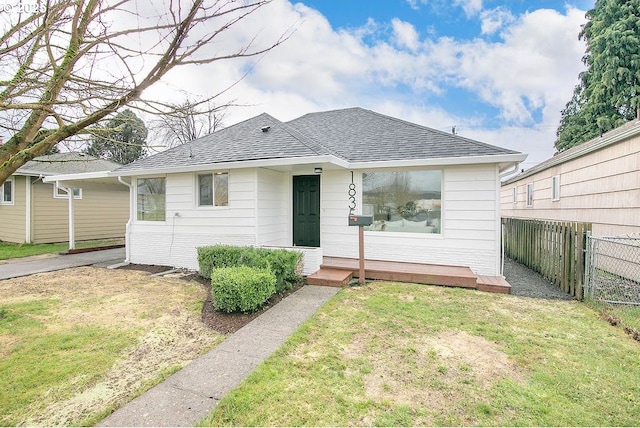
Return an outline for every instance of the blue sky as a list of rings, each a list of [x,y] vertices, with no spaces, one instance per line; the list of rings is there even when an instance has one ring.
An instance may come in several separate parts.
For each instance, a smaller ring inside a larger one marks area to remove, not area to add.
[[[282,120],[289,120],[309,112],[358,106],[449,132],[453,126],[460,135],[528,153],[529,157],[522,166],[528,168],[553,155],[553,144],[561,110],[570,98],[579,74],[585,68],[581,61],[585,45],[577,39],[586,11],[593,7],[595,0],[341,0],[306,0],[299,2],[276,0],[227,35],[230,41],[246,40],[247,33],[254,33],[267,44],[288,29],[296,29],[288,41],[256,61],[236,61],[190,72],[188,81],[181,75],[175,81],[181,90],[197,95],[235,82],[249,69],[250,73],[223,96],[245,106],[229,110],[224,124],[229,125],[264,112]]]

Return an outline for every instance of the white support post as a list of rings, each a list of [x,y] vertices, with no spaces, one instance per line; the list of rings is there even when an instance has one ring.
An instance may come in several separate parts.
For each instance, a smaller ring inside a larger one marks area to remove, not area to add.
[[[62,189],[67,192],[68,202],[68,222],[69,244],[69,250],[75,250],[75,242],[74,207],[74,199],[73,188],[66,186],[61,182],[56,182],[57,187]]]

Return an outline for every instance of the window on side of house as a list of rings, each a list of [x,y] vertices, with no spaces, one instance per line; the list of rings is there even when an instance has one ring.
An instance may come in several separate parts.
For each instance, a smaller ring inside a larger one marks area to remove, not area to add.
[[[552,177],[552,201],[559,201],[560,199],[560,177],[561,176],[557,175]]]
[[[14,202],[14,181],[12,177],[9,177],[5,182],[0,185],[0,204],[12,205]]]
[[[442,170],[411,170],[409,171],[377,172],[363,173],[362,195],[363,205],[363,214],[373,216],[373,224],[364,228],[369,231],[399,232],[441,234],[442,180]]]
[[[61,198],[66,199],[68,198],[67,191],[63,188],[59,187],[56,182],[54,185],[54,192],[53,197],[56,198]],[[77,188],[73,187],[73,193],[74,199],[82,199],[82,190],[81,188]]]
[[[136,187],[137,207],[137,220],[142,221],[165,221],[166,214],[165,213],[166,196],[165,187],[165,178],[160,177],[156,178],[138,178]]]
[[[528,183],[526,189],[526,206],[528,207],[532,207],[533,205],[533,183]]]
[[[518,200],[517,195],[517,186],[514,186],[512,190],[512,200],[513,204],[517,204]]]
[[[197,174],[197,183],[198,205],[202,207],[213,206],[219,207],[228,206],[228,172],[215,172],[217,173]]]

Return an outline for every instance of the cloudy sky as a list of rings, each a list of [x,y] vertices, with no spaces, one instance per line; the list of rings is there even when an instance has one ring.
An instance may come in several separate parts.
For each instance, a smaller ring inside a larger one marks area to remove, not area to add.
[[[553,155],[553,144],[561,110],[569,99],[584,66],[581,61],[585,47],[577,36],[585,20],[585,12],[594,6],[594,0],[347,0],[307,0],[303,2],[275,1],[248,18],[228,36],[242,40],[257,34],[258,40],[272,41],[289,29],[296,30],[285,43],[258,59],[228,62],[175,73],[153,91],[181,90],[195,96],[216,92],[245,77],[222,96],[219,101],[231,100],[246,106],[230,109],[225,120],[227,126],[264,112],[284,122],[309,112],[359,106],[444,131],[454,128],[459,135],[528,153],[529,157],[521,167],[528,168]]]

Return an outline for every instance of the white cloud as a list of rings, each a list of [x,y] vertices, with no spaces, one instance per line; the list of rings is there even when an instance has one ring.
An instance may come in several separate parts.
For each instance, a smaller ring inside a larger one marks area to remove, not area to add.
[[[500,109],[503,120],[517,124],[530,124],[533,119],[531,111],[542,108],[543,120],[558,120],[558,113],[570,97],[579,72],[583,70],[580,59],[584,51],[584,45],[576,39],[580,26],[584,21],[583,12],[571,8],[566,15],[550,10],[540,10],[523,15],[520,19],[502,32],[503,41],[499,43],[490,43],[480,40],[462,43],[449,43],[451,50],[455,50],[458,63],[458,70],[450,76],[457,80],[457,84],[476,94],[484,101]]]
[[[417,10],[420,8],[420,4],[424,4],[428,1],[426,0],[406,0],[409,5],[412,9]]]
[[[453,3],[454,5],[462,7],[465,13],[468,18],[472,17],[480,13],[483,7],[483,3],[482,0],[454,0]]]
[[[251,72],[220,99],[248,105],[229,111],[227,125],[263,112],[282,120],[289,120],[309,112],[354,106],[360,106],[445,131],[456,124],[460,134],[483,141],[531,153],[529,161],[541,161],[553,153],[552,145],[561,110],[570,97],[580,71],[584,45],[576,39],[584,18],[584,11],[569,8],[564,14],[551,10],[539,10],[517,17],[496,9],[479,13],[482,1],[457,2],[477,12],[486,24],[485,31],[499,34],[501,41],[494,42],[478,39],[462,41],[451,38],[430,39],[427,33],[424,40],[412,24],[395,18],[383,24],[370,20],[361,29],[335,30],[323,15],[300,3],[292,4],[284,0],[277,0],[245,22],[238,31],[227,34],[227,43],[238,43],[259,31],[259,42],[265,43],[277,39],[284,29],[296,24],[297,30],[289,40],[260,59],[241,60],[191,68],[174,73],[165,85],[155,89],[159,93],[172,93],[178,88],[194,94],[213,93],[234,83],[253,65]],[[481,117],[467,117],[454,110],[448,111],[429,102],[449,96],[447,90],[452,86],[467,91],[470,100],[476,98],[496,108],[503,128],[482,129]],[[390,24],[393,31],[391,40],[384,40],[384,24]]]
[[[515,20],[515,17],[505,8],[500,7],[488,10],[484,10],[480,13],[481,25],[481,30],[482,34],[493,34],[504,27],[505,25],[510,24]]]
[[[397,45],[402,48],[407,48],[413,51],[417,50],[419,43],[419,37],[418,33],[412,24],[408,22],[402,21],[394,17],[391,22],[393,30],[393,36]]]

